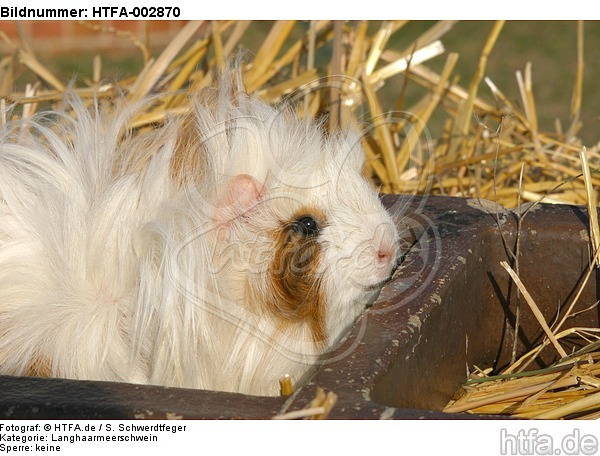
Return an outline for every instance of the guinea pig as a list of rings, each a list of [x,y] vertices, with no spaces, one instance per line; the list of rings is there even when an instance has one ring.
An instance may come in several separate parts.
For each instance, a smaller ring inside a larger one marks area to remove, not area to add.
[[[286,106],[277,109],[244,93],[239,78],[229,72],[222,76],[214,90],[195,101],[189,115],[168,119],[162,126],[134,133],[128,125],[151,99],[135,104],[117,100],[108,111],[97,99],[91,108],[73,94],[66,96],[62,109],[2,126],[0,134],[0,374],[100,380],[207,389],[258,395],[278,395],[280,378],[288,373],[296,384],[303,381],[346,332],[392,274],[397,261],[397,230],[373,188],[361,174],[365,158],[357,135],[350,133],[327,134],[313,121],[298,119]]]

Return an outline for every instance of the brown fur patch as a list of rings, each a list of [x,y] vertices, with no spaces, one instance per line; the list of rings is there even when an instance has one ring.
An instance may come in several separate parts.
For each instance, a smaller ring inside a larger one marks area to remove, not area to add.
[[[190,181],[201,182],[208,165],[204,151],[194,119],[194,115],[190,114],[184,118],[182,122],[179,126],[178,136],[176,141],[174,153],[171,160],[171,172],[175,180],[181,186]]]
[[[310,325],[313,339],[317,344],[324,343],[326,338],[325,327],[325,305],[321,280],[318,274],[318,268],[321,251],[321,246],[317,239],[318,235],[306,237],[296,232],[290,227],[290,223],[302,216],[311,216],[323,226],[325,218],[322,212],[311,208],[303,208],[286,224],[276,233],[276,241],[277,249],[272,263],[269,270],[269,282],[273,292],[269,294],[270,300],[267,304],[271,312],[282,320],[283,325],[308,321]]]
[[[49,359],[43,356],[38,356],[31,362],[27,370],[24,375],[31,377],[52,377],[52,365]]]

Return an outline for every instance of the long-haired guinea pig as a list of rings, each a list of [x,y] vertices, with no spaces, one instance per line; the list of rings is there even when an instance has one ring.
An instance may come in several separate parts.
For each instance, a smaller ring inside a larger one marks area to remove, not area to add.
[[[393,271],[397,258],[397,231],[375,192],[361,175],[363,152],[355,134],[326,135],[315,123],[293,117],[289,109],[278,110],[241,92],[237,78],[227,73],[207,100],[196,102],[191,113],[149,131],[133,133],[127,126],[142,107],[121,101],[107,113],[98,101],[89,109],[74,95],[66,97],[63,110],[4,125],[0,131],[0,373],[141,383],[266,395],[279,394],[279,379],[288,373],[296,383],[310,373],[310,368],[342,337]]]

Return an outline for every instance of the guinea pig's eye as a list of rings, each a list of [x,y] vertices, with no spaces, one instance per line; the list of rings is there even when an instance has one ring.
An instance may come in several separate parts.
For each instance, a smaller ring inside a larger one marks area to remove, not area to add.
[[[318,234],[320,228],[318,223],[313,217],[309,216],[302,216],[292,223],[292,227],[297,233],[301,235],[306,237],[313,236]]]

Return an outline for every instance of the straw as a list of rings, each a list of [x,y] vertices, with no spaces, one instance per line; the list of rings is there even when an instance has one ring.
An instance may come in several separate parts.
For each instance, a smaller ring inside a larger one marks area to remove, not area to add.
[[[147,70],[143,73],[143,77],[139,79],[131,90],[129,95],[131,101],[135,101],[139,100],[151,91],[162,75],[163,75],[169,64],[192,36],[198,29],[202,25],[202,21],[191,21],[182,28],[182,29],[161,54],[155,62],[149,61],[146,68]]]
[[[583,93],[584,65],[584,25],[583,21],[578,21],[577,34],[577,68],[571,104],[571,112],[572,124],[571,129],[573,132],[576,128],[575,124],[576,124],[580,117],[581,105]]]
[[[501,261],[500,264],[509,274],[519,289],[540,325],[546,334],[546,335],[552,343],[557,351],[562,357],[566,357],[567,355],[550,329],[537,305],[521,281],[519,277],[506,261]]]
[[[587,397],[585,397],[559,407],[553,409],[547,412],[535,416],[535,419],[556,419],[563,418],[571,414],[576,413],[594,406],[600,406],[600,391]]]
[[[489,56],[493,48],[504,25],[505,21],[496,21],[486,41],[482,50],[478,66],[475,74],[468,90],[468,97],[465,104],[463,106],[456,123],[458,131],[463,135],[467,135],[469,130],[469,126],[476,96],[479,86],[485,75],[485,70]]]
[[[590,223],[590,227],[592,246],[593,255],[597,257],[596,263],[596,266],[600,266],[600,260],[597,256],[597,253],[600,248],[600,228],[598,222],[598,213],[597,195],[593,188],[590,169],[585,146],[580,151],[580,156],[584,180],[587,198],[587,204]]]
[[[273,104],[299,92],[305,95],[297,111],[302,115],[319,117],[326,113],[331,131],[353,125],[359,131],[371,131],[365,143],[368,175],[375,185],[388,192],[405,191],[487,198],[497,195],[497,202],[509,207],[517,206],[519,198],[526,201],[542,197],[546,203],[585,203],[585,194],[568,189],[552,191],[553,186],[580,174],[579,165],[564,153],[579,151],[583,146],[574,135],[578,129],[583,71],[583,25],[578,23],[577,64],[573,100],[568,109],[574,119],[567,131],[549,132],[539,130],[533,97],[532,68],[530,64],[514,83],[522,89],[522,109],[510,100],[485,72],[504,21],[495,22],[483,45],[478,65],[467,89],[457,84],[454,70],[459,54],[449,54],[440,74],[426,65],[444,51],[443,36],[456,25],[456,21],[438,21],[402,49],[393,49],[391,37],[402,32],[407,21],[385,21],[372,31],[368,21],[349,22],[311,21],[307,26],[298,21],[275,21],[254,55],[247,52],[244,78],[248,92],[257,94]],[[149,55],[145,42],[152,41],[152,31],[142,38],[86,23],[87,27],[100,33],[112,33],[129,42],[144,55],[145,65],[136,76],[120,81],[113,87],[73,87],[84,99],[97,95],[106,99],[121,91],[132,101],[151,94],[162,94],[134,124],[141,127],[166,118],[165,113],[185,112],[191,93],[197,93],[212,83],[215,68],[221,68],[237,47],[243,48],[255,23],[251,21],[189,22],[158,56]],[[61,102],[67,84],[59,80],[32,52],[25,39],[15,45],[4,34],[1,38],[15,48],[20,61],[6,57],[0,61],[3,97],[19,105]],[[43,82],[25,97],[22,90],[13,90],[12,64],[24,66]],[[390,105],[413,113],[419,120],[405,130],[408,136],[403,138],[406,121],[386,116]],[[397,100],[382,99],[380,93],[393,76],[404,72],[403,83],[395,87]],[[424,87],[428,92],[411,106],[406,106],[406,97],[416,86]],[[446,125],[438,137],[430,138],[429,123],[440,116]],[[590,170],[600,166],[598,147],[587,147]],[[480,81],[485,81],[496,101],[493,105],[479,94]],[[99,84],[101,77],[101,56],[95,59],[93,82]],[[425,155],[416,155],[414,145],[422,145],[431,150]],[[531,188],[530,183],[547,183],[543,190]],[[521,177],[519,161],[529,161]],[[600,179],[591,173],[591,184],[600,185]],[[542,169],[542,174],[532,178],[533,169]],[[327,84],[329,75],[335,75],[335,83]],[[496,133],[499,124],[504,128]]]
[[[271,419],[278,420],[304,419],[319,420],[326,419],[330,412],[337,402],[337,395],[331,391],[327,393],[321,388],[319,386],[316,390],[315,398],[302,409],[276,415]]]

